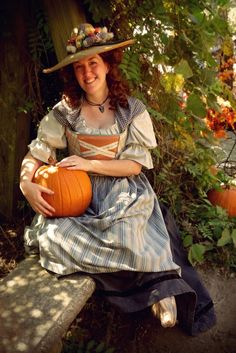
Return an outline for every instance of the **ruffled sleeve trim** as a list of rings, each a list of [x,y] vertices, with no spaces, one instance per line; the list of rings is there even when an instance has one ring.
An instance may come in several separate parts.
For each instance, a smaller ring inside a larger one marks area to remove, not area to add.
[[[48,163],[51,159],[56,160],[56,149],[62,149],[66,148],[67,144],[65,134],[65,127],[59,123],[55,117],[52,109],[41,121],[38,129],[37,138],[32,141],[29,146],[29,149],[33,157],[40,160],[45,163]]]

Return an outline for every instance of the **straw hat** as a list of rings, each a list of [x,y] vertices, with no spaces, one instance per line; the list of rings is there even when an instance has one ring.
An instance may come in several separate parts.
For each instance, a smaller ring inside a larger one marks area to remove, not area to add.
[[[66,48],[68,55],[57,64],[54,66],[43,70],[44,73],[50,73],[81,59],[90,56],[113,50],[113,49],[125,47],[132,45],[136,41],[133,39],[122,41],[113,41],[114,34],[108,31],[106,27],[102,27],[94,28],[90,23],[85,23],[74,28],[71,34],[71,37],[68,41]]]

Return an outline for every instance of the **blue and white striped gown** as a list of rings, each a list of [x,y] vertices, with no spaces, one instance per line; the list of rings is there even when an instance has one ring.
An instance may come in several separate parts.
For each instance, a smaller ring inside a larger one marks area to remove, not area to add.
[[[80,271],[92,273],[113,272],[124,270],[148,272],[179,270],[179,266],[173,262],[168,233],[165,226],[157,198],[149,182],[143,173],[137,176],[125,177],[115,177],[91,175],[92,189],[92,202],[84,214],[78,217],[48,219],[41,216],[36,216],[31,226],[26,228],[25,239],[27,246],[38,245],[40,252],[40,258],[42,266],[56,273],[64,275]],[[156,141],[150,117],[140,101],[129,99],[133,116],[130,124],[122,132],[117,120],[114,125],[106,129],[97,129],[88,127],[82,117],[78,115],[73,121],[74,125],[69,127],[62,121],[58,121],[58,115],[55,109],[44,118],[39,128],[39,132],[36,140],[32,141],[30,148],[32,155],[41,160],[47,161],[46,157],[42,155],[42,150],[53,156],[55,148],[62,146],[67,135],[70,154],[80,153],[79,147],[68,132],[92,135],[120,135],[118,150],[113,158],[134,160],[148,168],[152,168],[152,163],[150,150],[156,146]],[[64,113],[63,117],[67,122],[72,116]]]

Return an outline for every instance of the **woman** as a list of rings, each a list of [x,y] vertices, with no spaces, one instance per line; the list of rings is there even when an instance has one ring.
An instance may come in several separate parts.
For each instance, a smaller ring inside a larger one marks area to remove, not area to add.
[[[118,42],[111,41],[113,35],[104,28],[94,29],[90,24],[85,24],[73,30],[67,49],[72,53],[59,63],[44,72],[50,72],[62,68],[65,85],[63,98],[41,122],[36,139],[31,142],[28,153],[24,159],[22,165],[20,186],[23,193],[37,214],[31,225],[25,232],[26,248],[39,248],[41,264],[47,269],[59,275],[65,275],[75,272],[89,273],[95,279],[98,291],[107,297],[112,303],[125,312],[134,312],[150,306],[164,327],[173,327],[177,321],[188,333],[193,335],[205,330],[213,325],[215,320],[212,301],[195,272],[188,262],[182,248],[178,232],[170,215],[164,209],[166,225],[156,196],[147,179],[142,172],[142,166],[149,169],[153,167],[150,150],[156,147],[156,141],[150,117],[143,103],[134,97],[130,97],[128,88],[121,78],[118,66],[121,62],[122,52],[121,48],[133,44],[133,40]],[[93,197],[90,205],[82,216],[63,218],[46,218],[53,215],[54,209],[42,198],[42,193],[52,194],[52,191],[32,182],[33,174],[42,163],[56,163],[56,149],[68,147],[69,156],[57,162],[58,167],[83,170],[89,173],[93,188]]]

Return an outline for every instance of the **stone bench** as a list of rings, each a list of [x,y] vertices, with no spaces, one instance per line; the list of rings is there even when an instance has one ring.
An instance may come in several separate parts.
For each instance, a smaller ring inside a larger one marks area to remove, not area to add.
[[[7,276],[0,281],[0,353],[57,353],[61,352],[62,346],[62,337],[94,291],[95,289],[95,283],[89,276],[82,276],[75,274],[58,279],[49,273],[40,266],[37,256],[30,256],[24,260]]]

